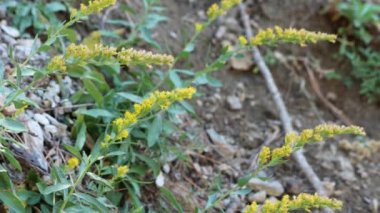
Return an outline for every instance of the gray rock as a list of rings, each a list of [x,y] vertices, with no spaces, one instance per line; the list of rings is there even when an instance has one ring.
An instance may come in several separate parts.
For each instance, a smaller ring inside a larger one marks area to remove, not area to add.
[[[227,31],[227,28],[226,27],[222,25],[222,26],[219,27],[215,35],[216,38],[219,39],[223,38],[223,37]]]
[[[264,190],[268,195],[279,196],[283,194],[284,192],[284,188],[280,182],[275,180],[273,181],[263,181],[257,178],[253,178],[249,181],[248,185],[251,189],[258,190]]]
[[[239,98],[235,96],[228,96],[227,98],[227,102],[230,109],[233,110],[241,110],[242,108],[242,104]]]
[[[39,123],[45,126],[45,125],[49,125],[50,123],[48,119],[43,115],[38,113],[36,113],[35,115],[34,113],[33,119],[37,121]]]
[[[263,190],[255,193],[251,193],[248,197],[248,200],[251,202],[263,203],[266,199],[267,194],[266,191]]]
[[[0,27],[2,30],[4,32],[10,36],[14,38],[16,38],[20,36],[20,32],[16,29],[12,27],[8,26],[4,24],[3,23]]]

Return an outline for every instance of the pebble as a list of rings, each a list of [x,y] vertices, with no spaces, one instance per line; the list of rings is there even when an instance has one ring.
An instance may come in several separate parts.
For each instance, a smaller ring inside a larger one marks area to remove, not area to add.
[[[8,26],[3,23],[2,23],[0,27],[1,27],[2,31],[9,35],[10,36],[14,38],[16,38],[20,36],[20,32],[16,29],[12,27]]]
[[[251,188],[255,190],[264,190],[268,195],[279,196],[283,194],[284,192],[284,188],[280,182],[275,180],[273,181],[263,181],[257,178],[253,178],[249,181],[248,186]]]
[[[251,193],[248,197],[248,199],[250,202],[254,202],[263,203],[266,199],[267,194],[266,191],[263,190],[255,193]]]
[[[233,110],[241,110],[242,108],[242,104],[239,98],[235,96],[228,96],[227,98],[227,102],[230,109]]]
[[[230,63],[233,69],[239,71],[249,71],[252,66],[253,66],[253,62],[249,54],[244,54],[244,56],[242,57],[236,58],[238,57],[232,57],[230,61]]]
[[[216,38],[219,39],[223,38],[223,37],[227,31],[227,30],[226,26],[223,26],[223,25],[219,27],[215,35]]]
[[[53,135],[57,133],[58,131],[57,127],[53,125],[46,125],[44,128],[46,132],[47,132]]]
[[[37,114],[34,114],[33,119],[37,121],[39,123],[45,126],[50,124],[49,120],[43,115],[39,113],[35,113]]]

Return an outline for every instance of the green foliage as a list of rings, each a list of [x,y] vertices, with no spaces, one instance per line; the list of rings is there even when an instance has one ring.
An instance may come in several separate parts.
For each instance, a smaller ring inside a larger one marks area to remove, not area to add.
[[[29,1],[25,1],[5,0],[4,2],[0,3],[0,7],[6,8],[7,15],[12,16],[13,24],[16,27],[23,33],[26,29],[31,28],[36,33],[40,33],[48,29],[52,25],[56,25],[60,23],[60,22],[56,15],[59,12],[63,12],[67,11],[66,5],[58,1],[51,2],[47,3],[45,0]]]
[[[370,102],[377,100],[380,94],[380,66],[379,62],[380,54],[379,50],[374,47],[372,43],[374,39],[370,29],[376,28],[380,21],[380,6],[360,0],[350,0],[348,1],[342,1],[336,6],[341,16],[345,18],[349,21],[349,25],[343,28],[339,29],[340,34],[342,37],[340,44],[339,54],[350,62],[352,67],[352,77],[359,80],[361,84],[360,93],[366,96]],[[350,84],[350,80],[346,78],[342,78],[346,84]]]

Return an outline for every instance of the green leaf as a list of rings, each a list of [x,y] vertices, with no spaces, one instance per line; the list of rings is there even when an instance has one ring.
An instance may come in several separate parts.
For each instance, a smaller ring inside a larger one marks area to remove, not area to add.
[[[11,131],[15,133],[18,133],[26,131],[26,129],[22,123],[13,119],[9,118],[3,118],[1,119],[0,120],[0,126],[4,127],[6,129]]]
[[[64,11],[66,11],[66,9],[65,5],[61,4],[63,3],[57,2],[53,2],[49,3],[45,6],[46,10],[53,12]]]
[[[22,201],[14,192],[14,188],[12,183],[6,170],[1,166],[0,167],[0,200],[8,207],[16,212],[21,212],[21,213],[25,212],[26,208],[25,204]]]
[[[216,201],[218,197],[217,193],[213,193],[215,194],[212,194],[209,196],[208,197],[207,203],[205,208],[208,209],[212,207]]]
[[[160,191],[164,196],[176,210],[180,212],[184,212],[184,211],[181,205],[180,205],[175,197],[171,191],[163,187],[162,188],[161,186]]]
[[[117,95],[123,98],[131,101],[135,103],[142,103],[143,100],[144,99],[139,96],[135,95],[131,93],[122,92],[118,92],[120,93],[117,93]]]
[[[91,172],[87,172],[86,175],[87,175],[92,179],[103,184],[112,189],[113,187],[111,183],[107,180],[103,178],[102,178],[95,174]]]
[[[84,109],[80,109],[76,112],[79,114],[82,114],[90,116],[95,118],[104,117],[113,118],[116,116],[107,110],[101,109],[90,109],[88,110]]]
[[[61,191],[66,189],[72,186],[70,185],[72,184],[66,183],[60,183],[50,186],[46,187],[41,193],[44,195],[47,195],[52,193]]]
[[[169,73],[169,77],[172,83],[174,84],[175,88],[182,88],[183,86],[183,85],[182,81],[180,77],[175,70],[171,70]]]
[[[158,141],[160,134],[162,130],[162,119],[160,115],[157,115],[156,117],[150,125],[148,131],[148,133],[147,137],[148,145],[150,147],[154,146]]]
[[[95,198],[87,194],[76,192],[78,193],[74,193],[74,197],[75,196],[79,198],[83,201],[84,201],[101,212],[108,212],[108,209],[100,202]]]
[[[72,154],[79,159],[82,159],[82,157],[79,151],[74,147],[67,144],[63,144],[63,147]]]
[[[69,40],[69,41],[73,43],[77,42],[77,34],[75,30],[68,28],[66,28],[61,31],[62,35],[66,36]]]
[[[87,131],[86,126],[84,122],[82,122],[80,129],[76,137],[76,141],[75,146],[77,150],[82,150],[83,147],[85,143],[86,139],[86,135]]]
[[[85,79],[84,81],[83,79],[84,85],[85,87],[87,92],[93,97],[98,105],[101,105],[103,102],[103,96],[102,94],[94,84],[91,80]]]
[[[22,171],[22,168],[20,164],[9,149],[7,148],[3,148],[3,150],[1,151],[9,162],[10,162],[11,165],[17,169],[17,170]]]

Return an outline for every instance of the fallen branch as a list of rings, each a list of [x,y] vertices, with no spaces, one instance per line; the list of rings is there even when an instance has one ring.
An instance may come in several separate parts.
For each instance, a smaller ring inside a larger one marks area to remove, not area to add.
[[[258,48],[256,47],[252,47],[252,51],[255,62],[266,81],[267,87],[272,95],[275,103],[280,113],[280,118],[283,124],[286,133],[293,131],[292,121],[279,91],[277,86],[268,67],[265,62]],[[322,183],[310,165],[307,161],[301,150],[299,150],[292,155],[295,160],[312,185],[319,195],[324,196],[328,196],[324,188]],[[245,10],[245,6],[240,2],[239,7],[247,38],[253,37],[252,29],[251,29],[249,17]],[[326,210],[327,212],[331,212],[331,210]]]

